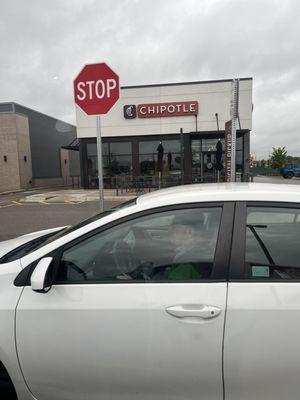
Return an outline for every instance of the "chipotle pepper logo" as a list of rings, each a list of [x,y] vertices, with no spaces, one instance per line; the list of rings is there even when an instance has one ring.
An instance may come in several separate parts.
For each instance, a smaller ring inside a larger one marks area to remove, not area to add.
[[[126,119],[131,119],[136,118],[136,106],[134,105],[125,105],[123,109],[124,117]]]

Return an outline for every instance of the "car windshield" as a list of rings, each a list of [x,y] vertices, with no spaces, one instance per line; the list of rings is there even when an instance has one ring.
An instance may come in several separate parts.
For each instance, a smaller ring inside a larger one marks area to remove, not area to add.
[[[66,228],[54,235],[53,235],[34,249],[35,250],[54,241],[63,236],[82,227],[109,215],[121,209],[123,209],[131,206],[135,204],[136,204],[136,198],[130,200],[120,204],[117,206],[104,211],[84,220],[78,224],[73,226],[70,226]]]

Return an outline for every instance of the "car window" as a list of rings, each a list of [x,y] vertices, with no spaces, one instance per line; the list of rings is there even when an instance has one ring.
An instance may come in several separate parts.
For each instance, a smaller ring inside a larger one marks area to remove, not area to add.
[[[210,208],[195,208],[167,211],[140,217],[113,227],[85,239],[65,250],[62,254],[58,271],[57,282],[80,282],[95,281],[100,282],[159,281],[184,281],[209,279],[212,273],[215,252],[221,217],[221,207],[214,207]]]
[[[63,236],[72,232],[84,226],[101,219],[117,211],[131,206],[136,204],[136,198],[133,198],[114,207],[97,214],[84,220],[77,224],[73,226],[70,226],[60,231],[56,234],[52,235],[49,239],[45,241],[39,246],[35,248],[35,250],[52,242]]]
[[[253,279],[282,279],[286,280],[300,279],[300,209],[295,208],[255,207],[249,207],[247,211],[246,245],[245,268],[245,277]]]

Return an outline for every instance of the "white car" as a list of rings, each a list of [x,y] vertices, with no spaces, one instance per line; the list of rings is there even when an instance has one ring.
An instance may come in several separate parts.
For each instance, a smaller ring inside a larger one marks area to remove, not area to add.
[[[18,259],[0,265],[0,367],[7,394],[15,390],[19,399],[56,400],[110,399],[115,400],[159,399],[262,400],[299,399],[300,392],[300,188],[292,185],[242,184],[204,184],[178,187],[143,195],[120,208],[106,212],[77,226],[65,230],[51,237],[39,247]]]

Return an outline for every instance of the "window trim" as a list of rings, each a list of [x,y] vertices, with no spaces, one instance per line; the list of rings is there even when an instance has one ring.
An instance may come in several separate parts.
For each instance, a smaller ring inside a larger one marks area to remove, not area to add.
[[[244,277],[245,249],[246,251],[246,231],[247,209],[249,207],[272,208],[283,208],[300,209],[300,203],[288,202],[264,201],[238,201],[236,204],[234,224],[232,243],[232,248],[230,260],[229,277],[229,281],[232,282],[271,283],[269,282],[291,283],[300,282],[300,279],[286,280],[279,279],[261,278],[250,279]]]
[[[65,285],[112,284],[129,284],[166,283],[170,284],[187,283],[199,283],[222,282],[227,281],[232,233],[234,210],[234,202],[202,202],[200,203],[174,204],[174,205],[158,207],[149,209],[115,220],[84,235],[62,246],[56,250],[55,259],[53,285]],[[91,281],[57,282],[55,281],[63,252],[80,242],[120,224],[134,220],[138,218],[162,212],[166,212],[174,210],[190,209],[193,208],[222,208],[218,236],[216,244],[215,255],[211,279],[191,280],[178,280],[174,281],[166,280],[157,281],[157,282],[141,280],[135,280],[123,282],[111,281]]]

